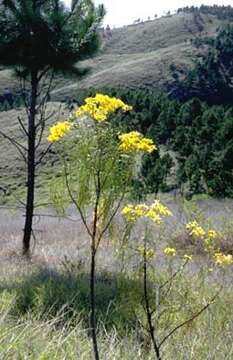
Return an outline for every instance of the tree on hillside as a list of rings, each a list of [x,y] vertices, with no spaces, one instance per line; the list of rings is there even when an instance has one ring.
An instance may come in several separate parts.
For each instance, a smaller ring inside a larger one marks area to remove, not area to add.
[[[70,73],[78,75],[80,72],[75,65],[79,61],[93,54],[98,48],[98,37],[97,30],[104,15],[104,9],[102,5],[96,8],[91,0],[73,0],[70,8],[66,8],[61,0],[1,0],[0,5],[0,64],[14,69],[20,81],[21,87],[21,93],[24,99],[27,115],[27,122],[19,118],[19,123],[27,144],[22,143],[1,131],[0,134],[14,144],[26,163],[27,175],[27,194],[25,207],[26,211],[23,239],[23,254],[29,255],[30,249],[30,240],[33,233],[34,198],[36,169],[48,151],[39,151],[47,119],[45,110],[54,76],[57,72]]]
[[[186,100],[196,96],[205,101],[211,104],[232,104],[233,92],[233,25],[229,24],[218,30],[216,38],[205,38],[201,41],[199,38],[197,46],[201,50],[198,59],[195,59],[194,65],[192,69],[188,69],[184,74],[176,70],[172,72],[176,74],[174,83],[172,86],[171,94],[176,97],[180,98],[182,100]]]
[[[229,5],[228,6],[216,5],[209,6],[207,5],[202,5],[199,7],[192,6],[190,7],[187,6],[183,8],[179,8],[177,11],[178,14],[183,12],[186,13],[196,13],[208,15],[210,23],[212,20],[210,16],[209,18],[210,15],[215,16],[216,16],[217,19],[224,20],[232,21],[233,17],[233,7]]]

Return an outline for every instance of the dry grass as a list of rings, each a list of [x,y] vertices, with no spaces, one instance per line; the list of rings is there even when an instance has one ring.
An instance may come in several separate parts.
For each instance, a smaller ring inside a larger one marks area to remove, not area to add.
[[[81,66],[88,67],[90,71],[89,75],[82,79],[67,78],[63,76],[57,76],[55,80],[55,89],[52,94],[53,101],[63,101],[67,98],[77,97],[77,94],[80,89],[87,89],[91,87],[99,88],[109,86],[120,86],[139,87],[152,86],[156,88],[161,88],[166,82],[170,80],[170,74],[169,67],[171,63],[183,67],[190,63],[190,59],[196,54],[189,41],[193,37],[198,36],[214,35],[216,30],[220,26],[220,21],[211,16],[202,15],[204,31],[200,34],[192,14],[180,14],[169,17],[164,17],[156,20],[112,30],[112,37],[108,39],[103,39],[102,48],[99,54],[95,58],[81,62]],[[11,72],[3,69],[0,73],[0,94],[6,86],[13,91],[18,87],[17,81],[13,77]]]
[[[166,17],[136,25],[128,26],[118,29],[112,31],[112,37],[103,41],[101,54],[91,60],[84,61],[83,65],[89,67],[91,71],[89,75],[83,80],[59,86],[53,93],[53,98],[60,101],[68,96],[73,97],[77,96],[79,89],[86,89],[90,87],[96,88],[117,86],[140,87],[147,87],[162,88],[165,83],[170,80],[170,72],[169,68],[172,62],[179,67],[185,67],[195,55],[195,51],[190,42],[190,38],[200,35],[191,14],[181,14],[168,17]],[[203,35],[213,35],[219,25],[219,21],[211,17],[212,23],[209,16],[203,16],[204,28]]]
[[[222,234],[219,240],[222,249],[233,254],[233,200],[228,199],[222,200],[209,199],[189,201],[182,200],[181,198],[174,198],[170,195],[161,195],[161,199],[172,210],[173,215],[164,225],[154,229],[152,234],[153,240],[159,253],[161,253],[164,246],[168,244],[177,247],[181,253],[189,251],[204,255],[203,247],[197,242],[190,240],[185,230],[185,225],[189,220],[197,219],[201,224],[207,228],[214,228]],[[37,241],[33,245],[34,260],[53,265],[59,265],[66,257],[72,261],[85,261],[88,257],[88,249],[89,239],[85,232],[80,219],[77,215],[75,209],[71,207],[65,216],[58,216],[54,210],[50,209],[35,209],[36,215],[34,219],[34,230]],[[1,265],[8,254],[20,253],[22,231],[24,218],[23,212],[12,210],[0,210],[0,250]],[[112,271],[116,271],[118,264],[114,261],[115,247],[115,243],[120,242],[120,232],[117,231],[115,235],[113,233],[115,239],[113,244],[107,237],[104,241],[99,254],[99,264],[105,268]],[[141,222],[133,235],[132,242],[134,248],[141,239],[144,227]],[[121,226],[121,222],[118,217],[117,226]]]
[[[74,210],[70,207],[67,216],[72,219],[54,217],[54,211],[47,209],[37,211],[41,216],[36,216],[34,226],[37,239],[31,262],[23,261],[19,255],[21,246],[21,233],[23,218],[22,213],[5,210],[0,211],[0,337],[0,349],[4,359],[14,360],[19,358],[31,360],[40,359],[52,360],[77,359],[88,360],[92,358],[91,342],[88,336],[87,317],[89,309],[88,300],[88,278],[89,240]],[[199,270],[203,263],[201,259],[189,267],[183,278],[178,278],[170,295],[172,304],[182,304],[182,312],[177,315],[165,317],[157,333],[160,337],[167,332],[167,327],[171,321],[175,323],[189,317],[193,307],[197,309],[211,296],[220,283],[224,286],[221,297],[193,324],[178,332],[163,348],[163,360],[170,360],[213,360],[232,359],[233,353],[232,339],[233,321],[231,307],[233,298],[232,279],[232,269],[223,280],[219,271],[212,272],[207,278],[203,278]],[[107,237],[103,242],[98,256],[97,299],[97,306],[99,330],[98,337],[101,359],[112,360],[151,360],[155,357],[149,344],[147,334],[135,317],[135,313],[142,317],[141,296],[141,284],[136,275],[138,263],[131,255],[126,254],[124,272],[120,273],[122,262],[116,252],[117,243]],[[179,201],[169,198],[164,200],[173,211],[174,217],[163,227],[153,235],[158,244],[156,263],[156,271],[159,277],[166,278],[168,270],[161,250],[166,244],[171,242],[171,236],[177,231],[181,231],[182,225],[189,216],[197,213],[193,205],[188,209]],[[233,201],[199,200],[199,213],[221,226],[226,224],[223,219],[232,216]],[[141,223],[131,239],[130,248],[137,246],[143,228]],[[179,249],[179,253],[183,253],[184,249]]]

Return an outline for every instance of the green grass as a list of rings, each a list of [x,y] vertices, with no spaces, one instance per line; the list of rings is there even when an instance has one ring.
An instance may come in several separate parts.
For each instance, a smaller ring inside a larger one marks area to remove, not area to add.
[[[80,223],[78,218],[71,222],[64,218],[36,217],[35,222],[36,245],[31,262],[23,261],[19,255],[22,237],[21,232],[23,219],[19,213],[0,212],[1,233],[0,240],[0,352],[4,360],[26,359],[30,360],[45,359],[51,360],[78,359],[92,359],[91,340],[89,334],[89,239]],[[180,360],[233,359],[232,335],[233,325],[232,305],[233,299],[233,289],[232,284],[233,268],[228,268],[224,277],[220,270],[208,271],[211,264],[204,253],[195,255],[194,260],[187,267],[183,275],[176,277],[171,288],[166,286],[163,292],[158,292],[158,284],[163,283],[178,266],[180,261],[174,257],[172,265],[167,261],[162,250],[168,244],[177,247],[178,258],[195,250],[184,242],[180,247],[179,238],[172,240],[172,234],[185,227],[180,220],[184,215],[178,207],[183,204],[173,203],[164,195],[163,201],[174,211],[174,218],[165,225],[155,229],[152,233],[156,256],[153,263],[155,272],[150,272],[150,299],[153,306],[160,300],[160,306],[154,314],[156,322],[156,334],[160,340],[172,329],[198,311],[210,300],[222,284],[223,288],[219,297],[198,319],[179,330],[162,348],[163,360]],[[98,325],[98,337],[101,359],[112,360],[155,359],[148,335],[145,329],[146,323],[143,298],[142,275],[140,268],[140,259],[135,250],[140,243],[143,229],[142,223],[138,225],[129,242],[129,246],[121,252],[120,231],[116,231],[114,241],[107,237],[103,241],[99,249],[97,260],[96,302]],[[200,209],[193,203],[187,205],[188,215],[206,214],[210,215],[214,225],[223,213],[228,221],[232,218],[232,201],[221,201],[197,198]],[[228,244],[232,246],[232,227],[230,222],[223,222],[224,229],[228,235]],[[44,209],[41,213],[55,214],[48,209]],[[69,210],[69,214],[75,219],[74,212]]]
[[[91,359],[92,355],[87,320],[89,311],[88,288],[88,276],[84,273],[76,272],[68,273],[63,270],[51,271],[45,269],[35,270],[29,268],[30,274],[6,281],[1,281],[0,296],[0,352],[4,359]],[[97,301],[98,335],[101,359],[146,359],[155,359],[146,331],[141,324],[146,322],[141,300],[141,282],[131,275],[115,274],[103,272],[98,276],[97,285]],[[180,330],[166,343],[163,349],[163,359],[231,359],[233,355],[232,335],[233,319],[231,308],[233,297],[233,288],[225,283],[222,294],[216,301],[199,319]],[[164,301],[167,310],[156,333],[161,338],[172,327],[185,319],[209,299],[217,286],[212,278],[203,284],[201,275],[191,276],[187,274],[176,282],[170,295],[170,300]],[[181,311],[175,312],[174,308],[179,304],[183,306]],[[159,274],[159,278],[165,278],[168,273]]]
[[[24,201],[25,197],[26,172],[25,163],[15,147],[6,139],[0,136],[0,205],[19,205],[19,200]],[[38,169],[36,173],[36,187],[41,193],[36,192],[36,197],[37,203],[44,204],[49,202],[49,195],[50,181],[56,172],[56,168],[53,168],[53,175],[51,169],[52,164],[56,161],[56,155],[49,153],[42,165]],[[3,112],[0,112],[0,119],[1,127],[5,134],[15,139],[24,146],[26,138],[22,133],[17,118],[19,115],[23,120],[26,127],[26,117],[25,112],[22,108],[17,110],[11,110]],[[47,137],[50,124],[66,117],[68,113],[63,104],[58,102],[52,103],[53,102],[47,104],[47,114],[53,113],[46,126],[42,143],[37,152],[37,159],[40,157],[40,153],[48,146]],[[2,190],[6,188],[6,193]]]

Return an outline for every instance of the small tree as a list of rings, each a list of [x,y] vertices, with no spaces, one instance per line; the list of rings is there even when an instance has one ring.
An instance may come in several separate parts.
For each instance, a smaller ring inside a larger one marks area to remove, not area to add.
[[[21,90],[27,113],[27,121],[26,125],[19,117],[19,124],[27,140],[27,145],[25,146],[1,131],[0,134],[14,144],[26,162],[27,174],[27,184],[26,213],[23,238],[23,254],[29,255],[34,211],[35,176],[37,167],[41,162],[48,150],[40,152],[38,149],[41,143],[42,138],[46,123],[45,109],[49,96],[54,74],[59,71],[79,74],[79,70],[74,65],[80,60],[94,53],[98,48],[98,37],[97,30],[104,15],[104,9],[102,5],[96,8],[91,0],[72,0],[71,8],[67,9],[60,0],[5,0],[0,2],[0,64],[14,68],[20,80]]]
[[[115,112],[121,110],[128,112],[131,108],[120,100],[102,94],[98,94],[93,98],[86,99],[86,103],[77,112],[75,117],[88,116],[89,119],[74,119],[73,123],[66,121],[55,124],[50,130],[49,141],[55,142],[64,137],[65,133],[70,133],[62,143],[63,147],[59,151],[60,157],[64,167],[64,178],[53,182],[53,192],[55,204],[60,205],[64,204],[66,196],[75,206],[80,216],[90,240],[90,327],[93,345],[93,352],[96,360],[100,359],[99,355],[96,332],[95,305],[95,291],[96,257],[101,242],[108,231],[129,190],[135,171],[135,158],[139,152],[146,152],[150,153],[157,148],[151,140],[143,137],[140,133],[133,131],[129,133],[119,134],[119,127],[115,127],[109,120]]]

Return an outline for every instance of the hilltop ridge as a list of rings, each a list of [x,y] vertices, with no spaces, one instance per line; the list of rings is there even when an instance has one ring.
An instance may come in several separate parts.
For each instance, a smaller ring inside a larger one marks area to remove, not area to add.
[[[146,21],[114,29],[100,29],[100,35],[102,39],[100,50],[95,57],[80,62],[78,66],[88,70],[88,73],[81,78],[69,77],[62,75],[57,75],[54,80],[53,89],[51,93],[51,101],[60,102],[67,102],[67,100],[77,98],[80,91],[90,89],[90,88],[99,90],[105,88],[121,87],[136,88],[150,88],[162,90],[171,89],[170,85],[174,80],[171,68],[185,72],[186,68],[191,66],[198,53],[197,47],[193,46],[192,40],[196,38],[200,39],[210,36],[215,36],[218,28],[229,20],[226,15],[225,9],[212,7],[210,13],[207,12],[208,9],[204,8],[204,13],[196,9],[188,8],[180,9],[177,14]],[[6,88],[15,96],[19,91],[19,85],[18,81],[15,77],[12,70],[8,69],[0,68],[0,95],[5,93]],[[219,11],[221,16],[217,16]]]
[[[80,66],[89,68],[89,72],[87,76],[82,79],[67,78],[62,76],[58,76],[55,83],[56,88],[52,93],[52,101],[63,101],[69,97],[75,97],[80,89],[121,86],[136,87],[155,87],[162,88],[171,78],[170,65],[174,64],[178,67],[184,67],[191,63],[192,58],[196,55],[196,50],[192,45],[190,40],[194,37],[208,36],[212,36],[216,33],[216,29],[226,20],[220,20],[215,15],[201,14],[198,17],[192,13],[181,12],[174,15],[163,17],[133,25],[129,25],[121,28],[111,29],[110,36],[102,36],[102,43],[100,51],[94,58],[83,61]],[[0,93],[2,93],[5,87],[9,87],[13,92],[17,87],[17,81],[12,75],[11,71],[2,69],[0,72]]]
[[[81,80],[77,81],[61,81],[52,95],[53,100],[61,101],[68,96],[74,97],[79,89],[85,89],[91,87],[97,88],[118,86],[139,87],[155,87],[162,88],[171,78],[170,65],[175,64],[179,67],[184,67],[191,63],[191,59],[196,55],[196,50],[191,43],[191,38],[205,36],[214,36],[218,27],[224,22],[213,15],[201,15],[197,18],[193,13],[181,13],[115,29],[112,29],[109,36],[102,37],[102,45],[101,50],[95,58],[81,62],[83,66],[87,66],[90,70],[88,76]]]

